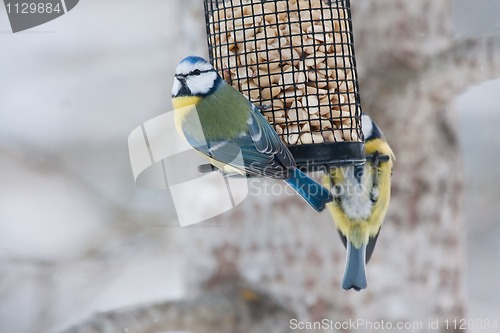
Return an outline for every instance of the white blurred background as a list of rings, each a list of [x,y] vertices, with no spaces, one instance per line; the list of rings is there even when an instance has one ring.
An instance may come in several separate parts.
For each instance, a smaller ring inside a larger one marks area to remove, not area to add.
[[[63,17],[25,32],[11,34],[4,8],[0,10],[0,333],[46,332],[67,327],[99,311],[182,296],[184,292],[181,273],[182,235],[190,229],[179,229],[168,193],[140,188],[134,184],[128,157],[127,138],[130,131],[145,121],[170,109],[170,92],[173,69],[181,58],[189,54],[204,54],[206,46],[200,42],[203,31],[202,0],[166,1],[155,0],[139,1],[102,0],[97,3],[87,0]],[[500,310],[500,241],[500,206],[498,202],[500,198],[500,132],[496,129],[500,123],[500,80],[477,86],[456,99],[453,108],[456,112],[464,157],[467,221],[467,256],[468,318],[499,318]],[[458,37],[474,36],[500,29],[500,2],[496,0],[455,0],[455,19]],[[183,26],[173,26],[174,17],[182,17]]]

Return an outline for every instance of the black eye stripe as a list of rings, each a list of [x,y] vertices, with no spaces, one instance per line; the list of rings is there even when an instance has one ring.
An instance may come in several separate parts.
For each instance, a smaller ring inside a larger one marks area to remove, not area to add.
[[[197,76],[202,74],[203,73],[213,72],[215,71],[214,69],[204,70],[197,70],[199,69],[191,71],[188,75]]]

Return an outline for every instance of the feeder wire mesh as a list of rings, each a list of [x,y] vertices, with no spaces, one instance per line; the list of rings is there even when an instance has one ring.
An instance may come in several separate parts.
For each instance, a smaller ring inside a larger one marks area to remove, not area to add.
[[[349,0],[279,0],[204,0],[210,61],[225,80],[247,96],[261,111],[293,153],[299,166],[313,167],[349,163],[362,163],[364,159],[361,126],[361,114],[350,12]]]

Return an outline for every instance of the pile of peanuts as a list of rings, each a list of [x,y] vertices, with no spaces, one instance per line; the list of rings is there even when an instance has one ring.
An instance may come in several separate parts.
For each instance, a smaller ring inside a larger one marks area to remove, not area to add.
[[[356,103],[355,91],[356,87],[352,59],[352,46],[346,9],[325,3],[321,0],[289,0],[273,1],[251,0],[227,0],[219,5],[219,9],[212,13],[209,23],[213,58],[215,67],[222,71],[224,79],[242,92],[253,102],[260,107],[261,111],[284,141],[290,145],[329,142],[360,141],[356,119],[357,112],[360,112]]]

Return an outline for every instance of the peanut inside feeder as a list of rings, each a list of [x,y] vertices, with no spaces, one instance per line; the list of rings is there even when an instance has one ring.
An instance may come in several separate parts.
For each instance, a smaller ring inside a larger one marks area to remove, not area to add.
[[[348,142],[353,144],[343,146],[343,152],[334,153],[338,144],[330,144],[328,148],[322,147],[320,156],[319,151],[305,154],[310,159],[336,160],[341,162],[360,161],[364,159],[360,123],[361,110],[359,100],[349,6],[349,1],[299,0],[266,1],[260,0],[205,0],[208,43],[211,61],[224,79],[238,89],[256,105],[261,107],[261,111],[293,153],[304,154],[306,146],[309,151],[319,144]]]

